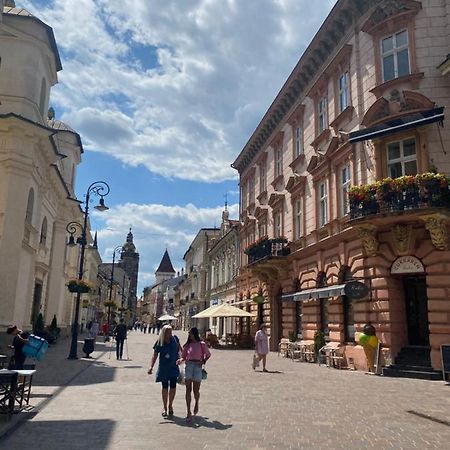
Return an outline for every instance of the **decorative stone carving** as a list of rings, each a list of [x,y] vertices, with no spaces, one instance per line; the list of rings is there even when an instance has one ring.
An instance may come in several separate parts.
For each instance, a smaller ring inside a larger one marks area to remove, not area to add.
[[[409,247],[409,243],[411,232],[411,226],[404,224],[398,224],[393,227],[392,232],[395,248],[396,246],[397,253],[401,254],[402,253],[407,253]]]
[[[422,216],[421,218],[425,223],[425,228],[429,231],[431,240],[436,249],[441,250],[448,250],[448,244],[447,225],[446,227],[448,217],[441,214],[431,214],[433,215]]]
[[[377,228],[373,225],[368,224],[358,227],[358,235],[362,242],[365,253],[368,257],[376,256],[378,252],[379,245],[376,234]]]

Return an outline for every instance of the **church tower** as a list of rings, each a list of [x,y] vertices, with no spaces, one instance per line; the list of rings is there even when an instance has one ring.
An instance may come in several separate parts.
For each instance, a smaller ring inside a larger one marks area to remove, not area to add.
[[[136,313],[137,295],[137,288],[139,265],[139,253],[136,252],[136,248],[133,242],[133,235],[130,229],[125,242],[122,247],[121,258],[119,264],[119,266],[123,269],[130,279],[130,290],[128,300],[128,306],[131,310],[134,318]]]
[[[176,272],[175,271],[171,262],[167,249],[166,250],[161,261],[159,266],[155,273],[156,281],[156,283],[160,283],[174,277]]]

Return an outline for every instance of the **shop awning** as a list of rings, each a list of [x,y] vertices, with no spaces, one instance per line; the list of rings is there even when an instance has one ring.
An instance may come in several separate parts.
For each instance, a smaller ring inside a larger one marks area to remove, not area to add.
[[[349,142],[352,143],[378,138],[400,132],[408,129],[415,128],[436,122],[442,122],[445,117],[443,111],[445,107],[439,107],[430,110],[400,117],[358,131],[353,132],[349,134]]]
[[[338,296],[345,295],[344,290],[346,284],[342,284],[338,285],[334,285],[326,287],[311,289],[307,289],[294,293],[282,295],[281,301],[303,301],[311,299],[334,297]]]

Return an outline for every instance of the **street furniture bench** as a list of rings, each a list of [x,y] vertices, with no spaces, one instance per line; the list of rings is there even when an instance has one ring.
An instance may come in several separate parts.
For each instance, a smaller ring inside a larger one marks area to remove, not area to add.
[[[17,382],[18,376],[17,372],[4,369],[0,370],[0,413],[6,413],[9,420],[14,412],[14,406],[16,398],[17,386]]]

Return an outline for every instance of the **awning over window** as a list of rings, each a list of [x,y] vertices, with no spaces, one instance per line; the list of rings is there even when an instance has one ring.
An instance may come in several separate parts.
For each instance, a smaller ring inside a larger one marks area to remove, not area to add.
[[[444,106],[427,111],[413,114],[401,117],[375,125],[375,126],[356,131],[349,134],[349,142],[352,143],[369,140],[393,134],[401,131],[426,125],[431,123],[443,121],[445,117],[443,112]]]
[[[290,294],[282,295],[282,301],[303,301],[311,299],[323,298],[334,297],[344,295],[345,284],[338,285],[334,285],[326,287],[312,289],[308,289],[304,290],[294,293]]]

